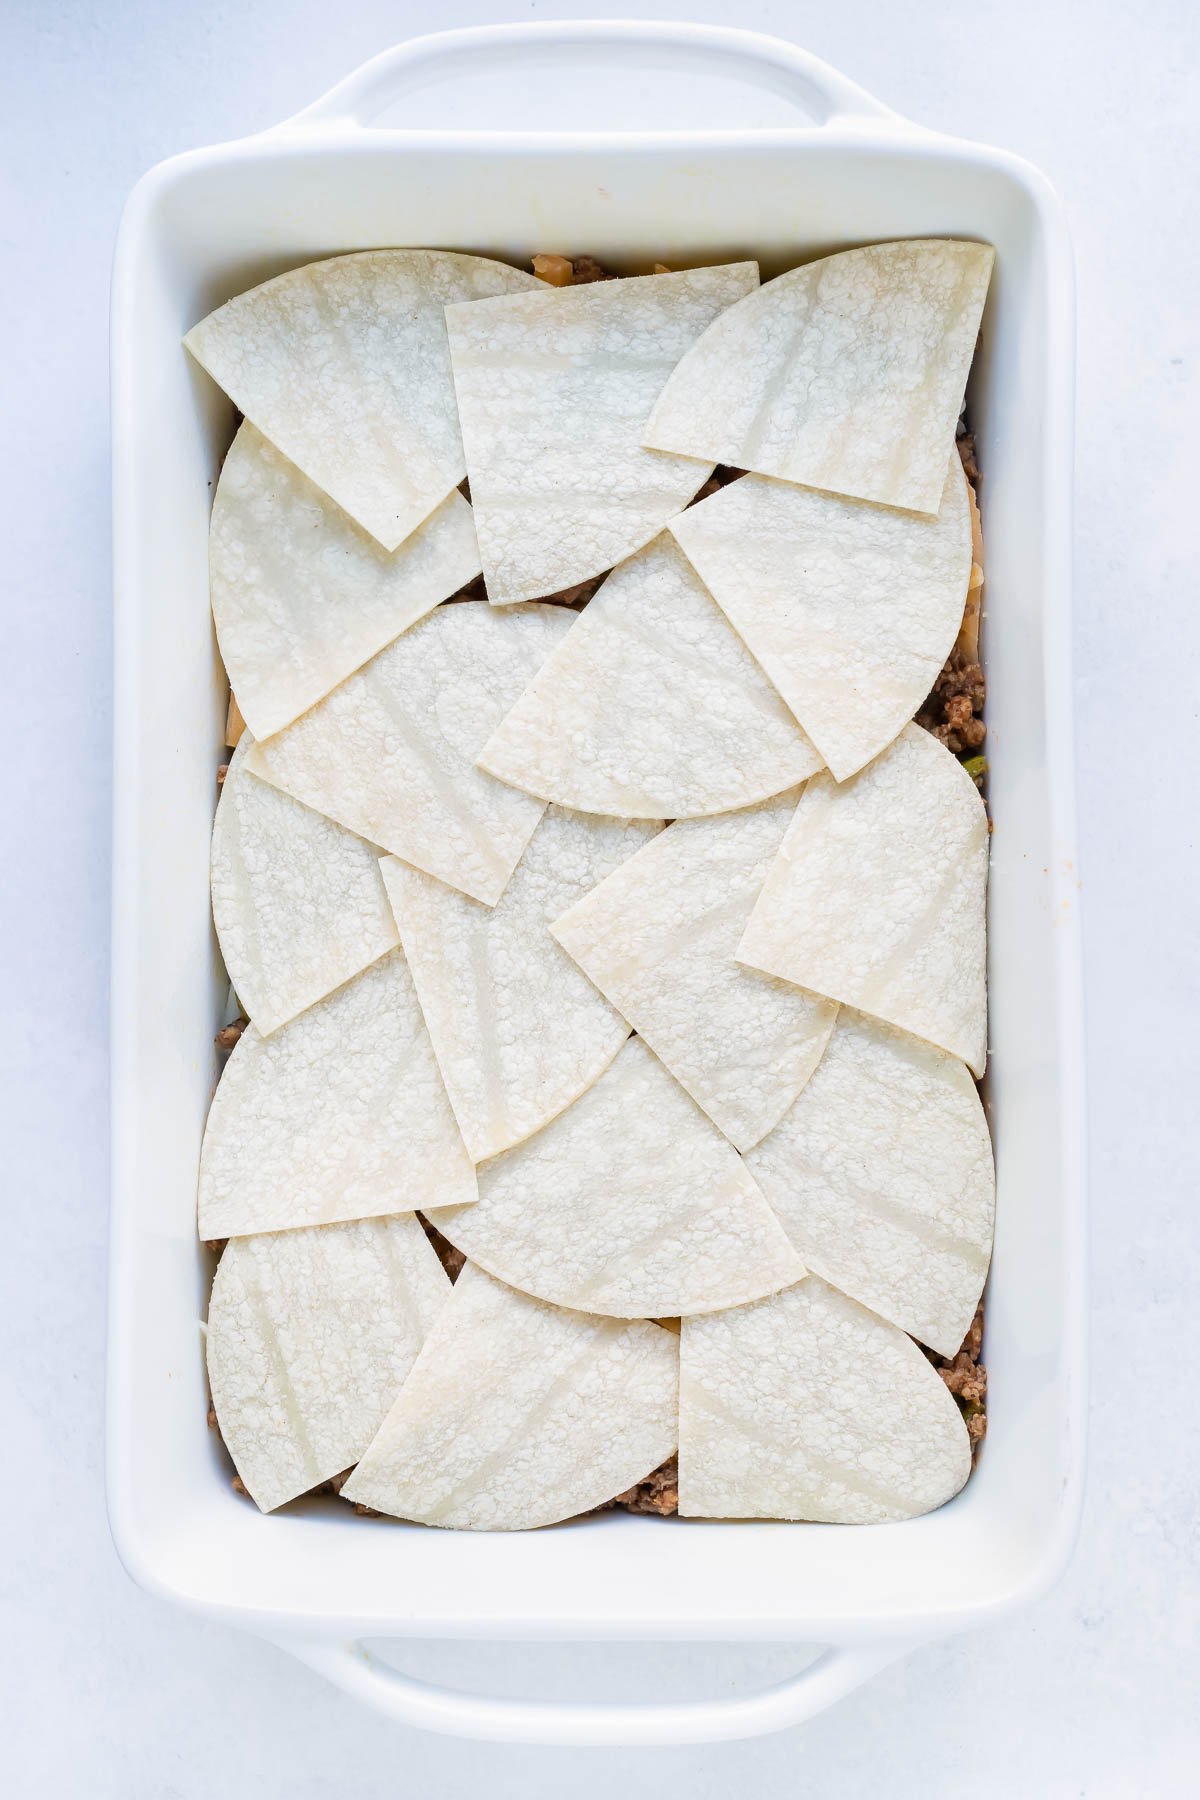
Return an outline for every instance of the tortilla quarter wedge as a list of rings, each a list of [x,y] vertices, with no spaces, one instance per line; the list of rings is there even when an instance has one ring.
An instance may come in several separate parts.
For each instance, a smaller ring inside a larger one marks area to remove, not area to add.
[[[265,437],[387,550],[394,550],[464,478],[465,468],[445,330],[444,304],[536,288],[537,278],[499,262],[454,252],[404,249],[365,251],[304,265],[231,299],[188,331],[183,344]]]
[[[477,1164],[531,1135],[578,1098],[607,1067],[630,1032],[628,1022],[603,997],[552,937],[548,921],[645,843],[658,824],[605,819],[549,807],[501,897],[490,909],[392,857],[382,860],[382,874],[447,1091],[471,1157]]]
[[[561,1306],[621,1318],[673,1317],[727,1307],[777,1290],[797,1280],[804,1269],[756,1184],[735,1151],[639,1038],[630,1038],[591,1088],[536,1135],[478,1168],[479,1204],[430,1212],[429,1220],[459,1251],[514,1288]]]
[[[249,1025],[230,1057],[211,1105],[201,1153],[198,1204],[199,1235],[206,1240],[412,1211],[436,1204],[471,1203],[476,1195],[474,1171],[449,1103],[405,958],[398,948],[266,1039]]]
[[[552,934],[645,1041],[718,1128],[744,1153],[782,1119],[822,1058],[837,1012],[837,1004],[778,979],[745,969],[734,960],[737,945],[796,806],[795,790],[749,809],[672,824],[554,921]]]
[[[465,1530],[525,1530],[555,1523],[594,1509],[646,1476],[673,1452],[677,1436],[678,1339],[652,1322],[600,1319],[558,1308],[513,1291],[468,1262],[383,1424],[342,1491],[345,1498],[404,1519]]]
[[[943,1355],[954,1356],[967,1333],[983,1288],[991,1253],[995,1184],[991,1143],[979,1094],[964,1063],[920,1039],[843,1007],[820,1065],[781,1122],[745,1159],[798,1253],[813,1272]]]
[[[263,1512],[270,1512],[356,1463],[379,1428],[453,1290],[416,1216],[406,1215],[234,1238],[221,1255],[210,1298],[206,1340],[208,1374],[220,1432],[245,1488]]]
[[[672,521],[670,530],[729,619],[839,781],[853,774],[886,747],[916,713],[955,643],[962,622],[972,566],[972,526],[968,487],[957,452],[951,450],[937,517],[902,512],[754,475],[735,481]]]
[[[711,462],[648,451],[640,445],[646,415],[676,362],[723,310],[758,284],[757,264],[746,262],[707,268],[530,292],[448,306],[446,317],[466,459],[488,596],[496,605],[542,597],[601,573],[640,549],[685,505],[711,473]]]
[[[730,307],[681,359],[654,406],[641,441],[652,448],[699,457],[830,492],[926,514],[937,512],[994,260],[992,246],[946,238],[876,244],[832,255],[783,274]]]
[[[691,818],[743,807],[794,786],[822,766],[820,757],[668,532],[612,572],[479,752],[479,766],[508,783],[576,810],[633,818]]]
[[[292,722],[420,618],[475,577],[480,569],[470,505],[452,490],[393,553],[388,553],[247,421],[242,424],[222,466],[212,513],[209,554],[211,602],[221,653],[242,712],[255,737],[262,740]]]
[[[288,728],[254,749],[248,765],[256,774],[404,860],[489,906],[499,899],[544,810],[544,802],[503,783],[474,765],[478,751],[575,617],[556,605],[497,610],[478,600],[436,608]]]
[[[971,1451],[967,1430],[954,1399],[920,1349],[903,1332],[811,1274],[796,1286],[752,1305],[681,1322],[679,1505],[680,1516],[798,1520],[848,1524],[871,1524],[912,1518],[934,1510],[958,1493],[971,1471]]]
[[[233,755],[221,791],[211,842],[210,874],[213,917],[226,969],[243,1008],[263,1036],[271,1033],[397,946],[398,937],[378,869],[378,851],[359,837],[257,777],[248,765],[254,739],[246,732]]]
[[[870,1014],[960,1057],[979,1077],[986,1062],[985,911],[989,829],[983,803],[970,777],[950,752],[922,728],[909,724],[876,760],[841,785],[825,774],[808,782],[739,944],[738,961]]]

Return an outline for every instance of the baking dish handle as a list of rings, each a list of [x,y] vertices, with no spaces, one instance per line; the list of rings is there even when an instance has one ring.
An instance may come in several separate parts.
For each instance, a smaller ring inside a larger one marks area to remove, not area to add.
[[[773,1733],[810,1719],[919,1646],[914,1640],[851,1647],[830,1646],[798,1674],[759,1692],[730,1699],[652,1704],[583,1704],[490,1697],[433,1685],[399,1672],[358,1641],[328,1643],[297,1635],[272,1640],[344,1691],[403,1725],[464,1739],[555,1746],[651,1747],[737,1740]]]
[[[738,29],[681,22],[599,20],[516,24],[460,29],[427,35],[401,43],[365,63],[312,104],[274,129],[286,132],[371,127],[382,112],[422,88],[450,77],[495,72],[498,64],[524,65],[550,70],[580,56],[634,68],[665,67],[678,74],[703,73],[733,76],[793,101],[808,129],[865,120],[900,122],[896,114],[823,61],[785,40]],[[522,119],[519,128],[537,130],[536,120]]]

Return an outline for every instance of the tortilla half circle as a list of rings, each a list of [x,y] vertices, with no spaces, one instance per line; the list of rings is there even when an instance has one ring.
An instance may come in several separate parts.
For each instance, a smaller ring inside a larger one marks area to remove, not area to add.
[[[199,1235],[206,1240],[411,1211],[437,1204],[469,1204],[475,1198],[475,1174],[452,1112],[405,958],[398,948],[267,1038],[248,1026],[230,1057],[210,1108],[201,1154],[198,1209]]]
[[[524,293],[448,307],[446,317],[471,493],[489,599],[500,604],[546,596],[603,572],[647,544],[687,502],[711,473],[711,462],[649,451],[640,444],[646,416],[676,362],[723,310],[758,284],[757,264],[743,263]]]
[[[419,1220],[406,1215],[232,1239],[222,1254],[210,1298],[206,1339],[208,1374],[220,1431],[245,1488],[264,1513],[337,1475],[359,1459],[381,1424],[452,1289]]]
[[[844,1007],[820,1064],[791,1109],[745,1159],[797,1251],[810,1270],[945,1356],[956,1354],[973,1319],[988,1269],[992,1240],[995,1180],[991,1144],[980,1096],[964,1063],[920,1039]]]
[[[939,511],[933,519],[751,475],[729,485],[679,516],[669,527],[702,579],[838,780],[849,777],[886,747],[919,709],[955,643],[962,622],[972,565],[972,525],[967,483],[957,451],[951,451]]]
[[[677,1434],[678,1348],[676,1337],[651,1322],[598,1319],[545,1304],[508,1288],[468,1262],[462,1271],[407,1381],[343,1492],[345,1498],[395,1516],[436,1526],[473,1530],[523,1530],[551,1524],[595,1509],[647,1475],[673,1452]]]
[[[880,244],[839,253],[778,276],[722,314],[677,366],[658,399],[642,438],[647,446],[719,462],[826,491],[923,513],[937,512],[994,260],[990,245],[953,240],[928,239]]]
[[[874,1016],[948,1051],[982,1076],[986,1058],[985,906],[988,857],[988,823],[981,797],[958,760],[924,729],[910,724],[877,760],[840,786],[824,774],[808,782],[738,947],[737,960]]]
[[[553,922],[552,933],[645,1041],[702,1109],[739,1150],[746,1151],[779,1123],[820,1061],[837,1013],[836,1003],[808,993],[790,983],[746,969],[734,959],[739,940],[797,803],[794,791],[750,809],[672,824]]]
[[[480,748],[575,618],[557,605],[497,610],[478,600],[436,608],[286,730],[254,748],[248,765],[256,774],[416,867],[488,905],[498,900],[544,810],[544,802],[499,781],[474,765]]]
[[[226,969],[239,1000],[260,1033],[270,1034],[396,946],[398,938],[378,868],[378,852],[372,845],[254,775],[247,763],[254,741],[246,732],[231,760],[221,792],[213,830],[210,867],[213,917]]]
[[[479,765],[504,781],[567,807],[619,817],[678,819],[741,808],[794,786],[823,765],[815,749],[669,534],[664,534],[612,572],[479,753]]]
[[[578,1098],[608,1066],[629,1033],[629,1026],[550,935],[549,921],[646,842],[657,824],[605,819],[548,807],[500,900],[490,909],[392,857],[381,862],[382,874],[446,1088],[471,1157],[479,1163],[533,1134]]]
[[[464,478],[465,468],[445,330],[445,304],[538,287],[537,278],[495,261],[453,252],[418,249],[365,251],[304,265],[233,298],[190,329],[183,341],[188,350],[267,439],[388,550],[394,550]]]
[[[938,1508],[960,1490],[970,1473],[971,1453],[967,1430],[953,1397],[916,1344],[899,1330],[811,1274],[797,1285],[758,1303],[681,1323],[679,1509],[681,1516],[801,1520],[868,1525],[911,1518]]]
[[[222,468],[212,514],[209,555],[211,604],[222,656],[245,721],[260,741],[292,722],[402,632],[480,573],[471,509],[461,495],[452,490],[394,553],[388,553],[247,421],[242,424]]]
[[[516,1288],[559,1305],[616,1317],[671,1317],[736,1305],[798,1280],[803,1268],[755,1183],[735,1151],[639,1038],[630,1038],[592,1088],[535,1136],[478,1168],[479,1204],[429,1213],[430,1220],[464,1255]]]

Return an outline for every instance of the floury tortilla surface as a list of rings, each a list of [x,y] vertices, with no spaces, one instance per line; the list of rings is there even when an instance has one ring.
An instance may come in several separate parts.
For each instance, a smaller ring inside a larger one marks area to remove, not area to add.
[[[466,1265],[407,1382],[342,1493],[346,1498],[399,1517],[438,1526],[475,1530],[521,1530],[551,1524],[600,1506],[650,1473],[676,1447],[679,1349],[675,1336],[650,1322],[600,1319],[551,1306],[514,1291],[470,1264]]]
[[[629,1033],[629,1025],[593,986],[550,935],[549,921],[644,844],[659,824],[605,819],[549,807],[496,906],[490,909],[394,858],[385,858],[381,869],[437,1058],[470,1155],[478,1163],[530,1136],[577,1099],[608,1066]]]
[[[198,1209],[200,1237],[208,1240],[424,1209],[434,1204],[468,1204],[475,1199],[475,1175],[449,1103],[404,955],[398,948],[264,1040],[251,1024],[235,1047],[211,1106],[201,1156]]]
[[[537,278],[501,263],[454,252],[420,249],[364,251],[296,268],[228,301],[189,331],[184,344],[258,430],[389,551],[395,549],[465,477],[465,468],[445,330],[445,304],[537,288]]]
[[[362,1455],[391,1406],[452,1288],[418,1220],[410,1215],[232,1239],[222,1254],[210,1299],[206,1339],[209,1379],[220,1430],[244,1486],[264,1513],[342,1472]]]
[[[435,609],[294,724],[252,751],[249,766],[256,774],[404,860],[488,905],[498,900],[544,810],[544,802],[499,781],[474,765],[480,748],[576,616],[555,605],[494,610],[484,602],[463,602]]]
[[[687,502],[711,473],[711,462],[645,450],[640,443],[646,416],[676,362],[722,311],[757,285],[757,264],[745,263],[530,292],[448,307],[446,317],[471,493],[489,599],[500,605],[545,596],[604,572],[647,544]]]
[[[980,1098],[965,1064],[921,1040],[844,1007],[816,1072],[776,1128],[747,1155],[746,1161],[797,1251],[812,1271],[942,1354],[953,1357],[964,1339],[982,1291],[991,1253],[995,1187],[991,1143]]]
[[[372,845],[255,776],[246,764],[254,742],[245,732],[228,768],[215,820],[211,851],[211,885],[213,916],[226,968],[238,997],[260,1034],[270,1034],[396,946],[398,937],[378,868],[378,852]]]
[[[736,948],[798,800],[794,791],[753,808],[673,824],[553,922],[552,932],[731,1142],[745,1152],[780,1121],[820,1061],[838,1006],[782,980],[746,969],[735,961]]]
[[[472,1260],[512,1286],[561,1306],[623,1318],[673,1317],[736,1305],[790,1284],[804,1269],[739,1156],[639,1038],[630,1038],[591,1088],[536,1135],[478,1169],[479,1204],[429,1213],[431,1223]]]
[[[828,774],[808,782],[737,949],[739,961],[874,1016],[948,1051],[982,1076],[986,1058],[985,906],[988,858],[988,822],[981,798],[963,767],[935,738],[910,724],[875,762],[839,786]]]
[[[221,653],[244,719],[260,741],[291,723],[432,608],[476,577],[480,568],[470,506],[453,490],[394,552],[388,553],[247,421],[243,423],[223,464],[213,509],[209,553],[211,601]]]
[[[972,525],[967,483],[957,451],[951,451],[939,511],[933,519],[752,475],[732,483],[673,520],[670,528],[714,597],[839,781],[853,774],[886,747],[918,710],[955,643],[962,622],[972,564]]]
[[[480,751],[478,764],[506,782],[569,808],[626,818],[690,818],[744,807],[797,784],[821,766],[820,757],[668,532],[613,571]]]
[[[944,238],[880,244],[838,253],[780,275],[726,311],[680,362],[657,401],[642,440],[650,447],[699,457],[846,496],[929,514],[937,512],[994,260],[991,246]]]
[[[783,1292],[749,1306],[681,1322],[679,1509],[681,1516],[784,1519],[868,1525],[910,1518],[936,1509],[958,1492],[971,1472],[970,1441],[957,1405],[935,1369],[906,1334],[812,1275]]]

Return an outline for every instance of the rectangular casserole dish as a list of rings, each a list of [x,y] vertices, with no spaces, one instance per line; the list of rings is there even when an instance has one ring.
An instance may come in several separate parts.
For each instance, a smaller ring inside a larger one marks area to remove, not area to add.
[[[108,1501],[116,1548],[133,1577],[151,1592],[276,1641],[399,1718],[452,1733],[523,1741],[655,1743],[747,1736],[807,1717],[910,1646],[1010,1613],[1046,1589],[1065,1566],[1077,1527],[1083,1463],[1083,1099],[1069,652],[1073,303],[1070,253],[1057,200],[1038,173],[1009,155],[936,136],[899,119],[815,59],[779,41],[712,27],[621,23],[483,28],[414,41],[374,60],[297,118],[258,137],[173,158],[138,183],[121,222],[113,289],[115,732],[112,1226],[108,1400]],[[227,297],[289,266],[349,249],[422,243],[521,260],[540,249],[588,251],[617,266],[758,256],[766,275],[834,247],[925,234],[981,238],[996,245],[997,267],[968,395],[978,440],[987,551],[990,801],[994,819],[990,896],[991,1070],[986,1091],[998,1162],[997,1225],[985,1344],[992,1386],[988,1443],[967,1489],[940,1512],[908,1523],[865,1528],[643,1519],[612,1515],[526,1535],[460,1534],[359,1519],[330,1499],[266,1518],[233,1494],[206,1412],[200,1331],[211,1268],[194,1235],[195,1174],[226,987],[210,921],[206,867],[227,693],[207,607],[207,529],[211,493],[233,423],[228,405],[179,347],[184,330]],[[454,1694],[397,1676],[362,1641],[405,1637],[818,1641],[830,1647],[796,1679],[754,1696],[701,1705],[559,1707]],[[715,84],[734,82],[799,116],[781,128],[595,132],[398,129],[388,110],[432,82],[491,83],[523,117],[539,115],[538,93],[583,79],[590,118],[605,119],[602,83],[636,106],[683,75],[685,101],[710,116]]]

